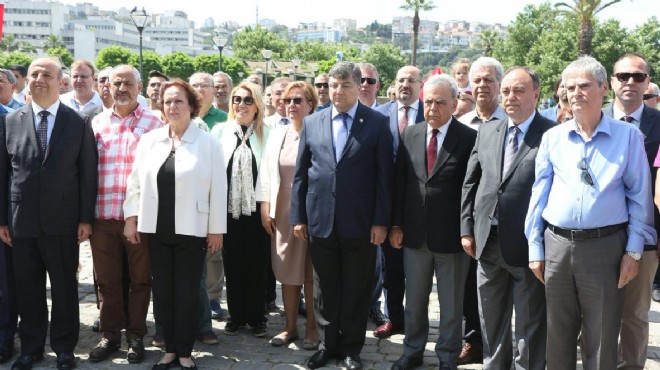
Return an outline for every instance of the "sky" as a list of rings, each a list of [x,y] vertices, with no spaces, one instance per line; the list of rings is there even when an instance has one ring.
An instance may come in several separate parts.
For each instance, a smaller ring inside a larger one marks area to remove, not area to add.
[[[66,5],[85,2],[94,4],[102,10],[113,10],[123,7],[130,9],[137,5],[139,9],[144,7],[148,14],[164,12],[170,10],[180,10],[188,13],[188,18],[194,21],[199,28],[207,17],[213,17],[216,22],[235,21],[242,25],[255,24],[257,3],[259,10],[259,19],[273,19],[279,24],[295,27],[301,22],[325,22],[330,25],[333,19],[342,18],[357,19],[357,27],[362,27],[376,20],[380,23],[391,23],[394,16],[412,15],[412,13],[400,9],[403,0],[268,0],[111,0],[58,0]],[[442,22],[452,20],[476,21],[489,24],[500,23],[507,26],[523,8],[527,4],[541,4],[542,0],[474,0],[470,1],[434,0],[436,8],[431,11],[421,13],[419,18]],[[618,19],[624,27],[632,28],[643,23],[651,14],[660,17],[660,0],[624,0],[605,9],[598,15],[599,19]],[[559,0],[551,0],[552,4]]]

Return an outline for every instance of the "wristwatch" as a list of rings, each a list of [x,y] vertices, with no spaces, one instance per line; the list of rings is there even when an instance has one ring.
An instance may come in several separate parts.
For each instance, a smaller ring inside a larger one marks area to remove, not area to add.
[[[630,257],[636,261],[640,261],[642,256],[642,254],[637,252],[627,251],[626,250],[626,255],[630,256]]]

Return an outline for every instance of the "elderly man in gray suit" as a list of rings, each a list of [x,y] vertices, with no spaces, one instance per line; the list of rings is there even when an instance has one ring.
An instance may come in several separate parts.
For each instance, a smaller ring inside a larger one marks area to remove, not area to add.
[[[506,72],[501,84],[502,105],[510,118],[491,122],[480,128],[467,170],[462,197],[461,225],[462,245],[467,254],[478,260],[477,281],[483,343],[484,369],[510,369],[513,360],[517,369],[545,369],[546,316],[544,288],[528,268],[528,249],[524,231],[524,221],[534,179],[535,158],[544,132],[556,124],[540,116],[535,108],[539,95],[539,75],[528,67],[513,67]],[[515,336],[516,343],[515,358],[512,360],[511,320],[513,307],[516,311]]]

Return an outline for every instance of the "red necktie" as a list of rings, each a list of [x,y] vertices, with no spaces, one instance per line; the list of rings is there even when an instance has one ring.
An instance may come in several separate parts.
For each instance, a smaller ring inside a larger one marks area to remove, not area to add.
[[[437,158],[437,147],[438,149],[437,135],[440,131],[437,129],[433,129],[431,135],[429,144],[427,148],[427,170],[428,176],[431,176],[432,171],[435,165]]]
[[[408,125],[408,115],[410,107],[411,106],[404,106],[403,109],[404,109],[404,113],[400,120],[399,121],[398,125],[399,133],[401,134]]]

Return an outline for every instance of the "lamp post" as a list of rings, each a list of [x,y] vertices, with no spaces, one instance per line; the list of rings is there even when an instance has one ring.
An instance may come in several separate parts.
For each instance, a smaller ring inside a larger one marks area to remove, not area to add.
[[[218,49],[219,53],[218,70],[218,71],[222,71],[222,52],[228,41],[228,38],[217,35],[217,36],[213,37],[213,42]]]
[[[291,61],[294,68],[294,82],[297,78],[297,70],[300,66],[301,64],[301,60],[296,58]]]
[[[137,11],[137,6],[132,9],[130,16],[139,33],[139,59],[140,73],[140,77],[143,78],[143,59],[142,48],[143,50],[142,41],[142,33],[145,27],[148,20],[148,15],[143,7],[141,11]]]
[[[273,52],[271,50],[265,49],[261,52],[266,62],[265,73],[264,89],[267,85],[268,87],[268,69],[269,61],[272,56]]]

